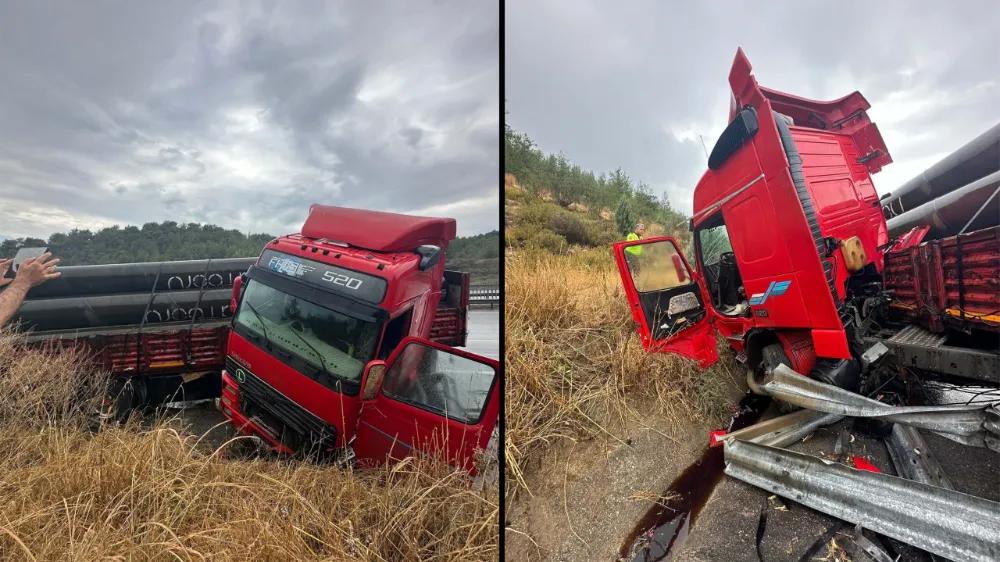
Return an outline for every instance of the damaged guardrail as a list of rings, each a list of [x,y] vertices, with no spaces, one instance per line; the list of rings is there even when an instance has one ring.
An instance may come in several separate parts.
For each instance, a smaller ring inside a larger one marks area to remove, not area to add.
[[[832,424],[844,418],[840,415],[806,410],[800,410],[792,413],[758,423],[722,436],[711,446],[716,446],[724,440],[733,439],[777,447],[784,447],[801,440],[818,429]]]
[[[1000,561],[1000,503],[948,489],[884,474],[856,470],[841,464],[778,448],[734,439],[729,435],[724,442],[725,473],[747,483],[795,501],[814,509],[955,561]]]
[[[929,447],[916,429],[902,424],[894,424],[891,434],[885,440],[890,457],[899,475],[914,481],[949,489],[955,489],[945,472],[938,462],[936,456],[931,453]]]
[[[928,406],[892,406],[831,385],[814,380],[799,374],[785,365],[779,365],[768,373],[760,387],[763,392],[777,399],[814,411],[845,416],[872,418],[929,430],[967,446],[986,447],[1000,452],[1000,412],[995,405],[985,406],[981,404]]]

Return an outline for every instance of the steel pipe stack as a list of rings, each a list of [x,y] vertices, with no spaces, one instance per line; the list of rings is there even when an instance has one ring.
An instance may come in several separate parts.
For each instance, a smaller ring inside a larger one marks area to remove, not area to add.
[[[924,204],[1000,170],[1000,122],[985,132],[898,188],[891,191],[889,195],[882,203],[885,216],[887,220],[911,211]]]
[[[231,287],[235,277],[247,271],[257,258],[231,258],[227,259],[97,265],[59,267],[60,277],[38,286],[28,294],[27,300],[31,300],[140,292],[144,293],[163,292]]]
[[[967,185],[921,205],[907,212],[887,220],[887,225],[890,237],[902,235],[914,227],[931,226],[925,238],[929,240],[957,235],[964,228],[966,232],[971,232],[1000,224],[1000,170]]]
[[[196,325],[203,320],[231,317],[230,302],[233,280],[253,264],[257,258],[229,259],[59,267],[62,275],[33,289],[13,320],[20,323],[22,328],[39,332],[44,331],[141,325],[152,328],[162,322],[193,321]]]

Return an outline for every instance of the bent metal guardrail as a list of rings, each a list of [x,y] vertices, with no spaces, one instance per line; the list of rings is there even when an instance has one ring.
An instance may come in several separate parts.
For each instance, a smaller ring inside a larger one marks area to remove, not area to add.
[[[725,473],[732,477],[853,524],[861,524],[869,530],[894,538],[950,560],[993,561],[1000,555],[1000,504],[978,497],[948,489],[885,474],[856,470],[841,464],[796,452],[759,444],[729,439],[724,443]]]
[[[499,286],[472,286],[470,289],[469,300],[470,304],[489,304],[492,310],[494,304],[500,304],[501,296]]]

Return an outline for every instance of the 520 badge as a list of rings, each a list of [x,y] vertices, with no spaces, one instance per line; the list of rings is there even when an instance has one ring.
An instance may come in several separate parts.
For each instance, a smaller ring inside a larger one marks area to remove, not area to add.
[[[331,271],[326,271],[322,277],[323,280],[334,284],[343,286],[349,289],[358,290],[364,282],[360,279],[352,277],[347,275],[335,273]]]

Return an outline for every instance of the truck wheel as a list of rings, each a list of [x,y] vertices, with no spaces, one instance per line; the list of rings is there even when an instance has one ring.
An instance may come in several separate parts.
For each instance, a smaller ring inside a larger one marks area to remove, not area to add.
[[[774,368],[781,364],[786,366],[792,368],[790,360],[787,356],[781,343],[774,343],[766,346],[762,349],[762,367],[764,372]],[[775,399],[781,413],[790,413],[799,409],[800,407]],[[763,383],[763,372],[759,382]]]
[[[109,382],[107,393],[105,398],[101,416],[104,420],[123,422],[139,407],[146,402],[146,387],[144,379],[140,377],[117,377]]]

